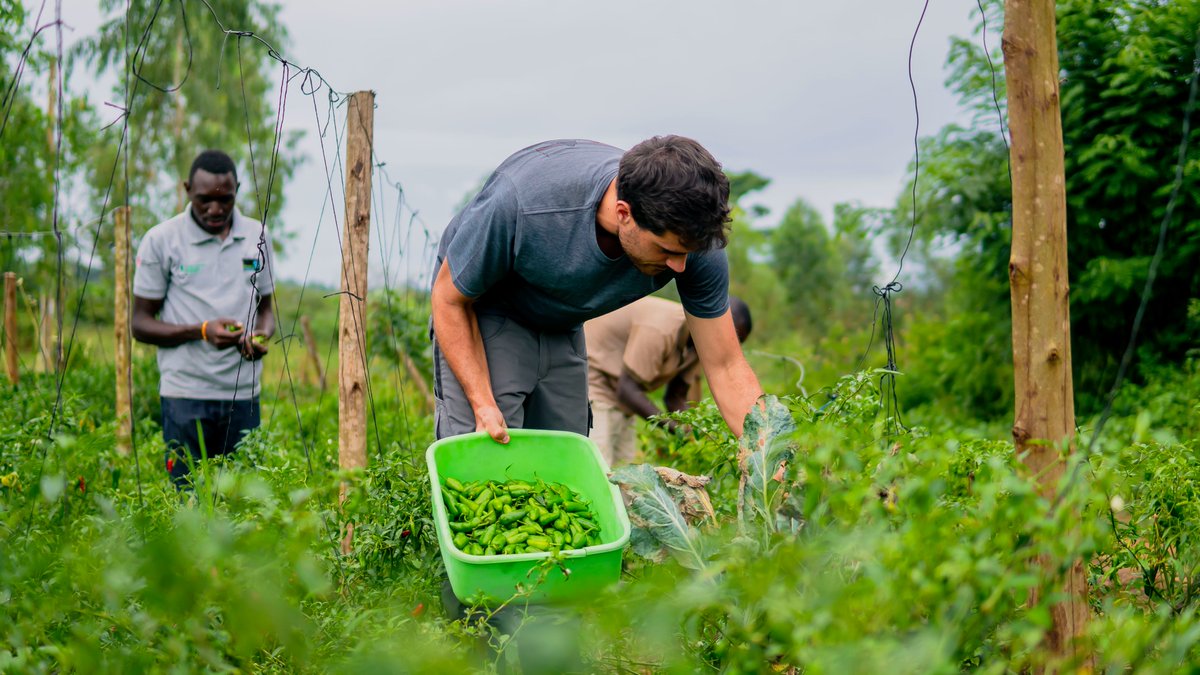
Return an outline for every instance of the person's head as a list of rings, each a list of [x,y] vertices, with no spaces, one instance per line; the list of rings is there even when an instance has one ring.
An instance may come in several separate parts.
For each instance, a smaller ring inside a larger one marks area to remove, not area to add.
[[[231,226],[238,183],[235,164],[226,153],[216,150],[207,150],[197,155],[190,168],[188,179],[184,184],[195,219],[204,229],[217,232]]]
[[[684,270],[687,252],[723,248],[726,244],[729,219],[729,183],[718,162],[696,141],[681,136],[669,135],[649,139],[635,146],[623,155],[619,165],[617,181],[617,200],[618,234],[623,249],[637,268],[644,273],[654,275],[670,269],[678,273]]]
[[[731,295],[729,298],[729,304],[731,315],[739,342],[745,342],[751,332],[752,326],[752,322],[750,310],[747,304],[739,298]]]

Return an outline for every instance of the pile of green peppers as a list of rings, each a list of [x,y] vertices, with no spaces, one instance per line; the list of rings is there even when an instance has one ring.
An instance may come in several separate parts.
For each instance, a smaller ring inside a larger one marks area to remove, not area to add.
[[[545,482],[539,478],[532,482],[512,480],[502,483],[494,481],[473,481],[465,484],[448,476],[443,483],[443,500],[448,513],[454,546],[464,553],[475,555],[501,555],[576,549],[601,544],[600,528],[588,501],[562,484]]]

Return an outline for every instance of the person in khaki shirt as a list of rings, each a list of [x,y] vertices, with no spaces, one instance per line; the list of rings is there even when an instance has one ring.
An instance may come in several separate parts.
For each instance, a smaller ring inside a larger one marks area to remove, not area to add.
[[[593,425],[590,436],[610,466],[630,463],[636,456],[635,415],[646,418],[663,413],[647,394],[665,385],[664,402],[669,412],[682,410],[699,397],[701,368],[695,347],[689,334],[684,308],[678,303],[651,295],[612,312],[584,323],[588,359],[589,397],[592,405]],[[752,329],[749,309],[743,301],[731,295],[729,304],[738,340],[743,343]]]

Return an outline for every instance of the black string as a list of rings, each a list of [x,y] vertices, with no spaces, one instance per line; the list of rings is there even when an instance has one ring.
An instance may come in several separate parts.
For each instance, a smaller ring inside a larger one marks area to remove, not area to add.
[[[907,68],[908,78],[913,98],[915,121],[913,136],[914,158],[914,172],[911,191],[912,209],[910,229],[907,240],[899,258],[897,270],[892,280],[884,286],[874,286],[872,290],[876,297],[872,321],[872,331],[866,348],[854,371],[859,371],[873,348],[881,305],[883,310],[883,335],[887,359],[885,370],[880,377],[880,405],[888,419],[888,429],[892,435],[908,428],[901,421],[895,377],[898,372],[892,304],[892,295],[900,292],[904,287],[899,281],[906,257],[914,237],[918,221],[918,206],[917,197],[920,163],[919,135],[920,131],[920,115],[919,100],[914,80],[912,63],[917,39],[929,6],[929,0],[925,0],[922,11],[912,36],[908,52]]]
[[[32,48],[39,35],[45,30],[59,25],[61,20],[43,25],[39,25],[46,6],[46,0],[43,0],[33,24],[35,27],[15,67],[12,81],[6,89],[4,96],[0,104],[4,111],[3,118],[0,122],[0,137],[2,137],[8,122],[19,91],[19,85]]]
[[[140,49],[140,59],[136,50],[133,56],[132,72],[135,77],[157,91],[168,94],[179,91],[188,80],[191,72],[193,60],[193,47],[184,2],[180,0],[179,4],[181,21],[186,41],[187,64],[185,72],[178,83],[171,85],[160,85],[142,76],[142,67],[145,61],[147,43],[143,40],[143,45]],[[151,19],[147,26],[146,31],[147,35],[162,5],[162,0],[158,0],[153,11]]]
[[[135,476],[140,510],[144,509],[142,478],[140,468],[140,458],[136,436],[136,425],[133,421],[131,409],[129,422],[130,442],[135,462]],[[126,8],[123,35],[124,39],[125,71],[125,83],[127,93],[130,88],[130,81],[129,76],[133,68],[133,63],[129,53],[130,19],[131,0],[126,0]],[[130,202],[129,197],[130,176],[129,165],[129,152],[123,154],[124,164],[124,180],[125,202],[127,210]],[[132,252],[132,222],[126,229],[124,245],[127,251]],[[129,373],[116,373],[116,377],[128,377],[129,389],[132,396],[132,363]],[[124,271],[126,278],[126,288],[130,288],[128,257],[127,255],[127,265]],[[127,112],[132,103],[132,97],[127,101],[123,117],[127,120]],[[190,39],[189,41],[189,68],[190,66]],[[131,213],[127,211],[127,216],[131,217]],[[128,132],[126,127],[123,133]]]
[[[130,116],[126,114],[123,119],[122,128],[109,179],[106,186],[88,260],[87,271],[83,275],[83,282],[81,286],[72,323],[72,327],[57,375],[55,389],[55,403],[48,422],[40,459],[37,479],[39,483],[44,474],[48,454],[62,409],[64,385],[69,372],[70,362],[79,320],[84,305],[83,300],[90,280],[96,252],[116,177],[126,146]],[[126,111],[131,110],[139,80],[134,80],[130,86],[127,78]],[[149,28],[153,21],[153,17],[143,33],[142,40],[135,52],[143,46],[149,35]],[[32,516],[26,523],[25,536],[30,535],[32,524]],[[139,470],[139,507],[143,507],[140,480]],[[55,193],[61,192],[61,183],[55,183]],[[62,125],[61,116],[56,123]],[[59,275],[61,281],[61,269]]]
[[[884,341],[887,359],[885,368],[879,379],[879,388],[882,406],[884,407],[888,436],[893,436],[908,430],[902,421],[896,388],[895,378],[898,371],[892,312],[891,294],[900,292],[903,288],[902,284],[894,280],[884,287],[874,286],[872,290],[877,297],[876,303],[877,307],[882,304],[883,311]]]

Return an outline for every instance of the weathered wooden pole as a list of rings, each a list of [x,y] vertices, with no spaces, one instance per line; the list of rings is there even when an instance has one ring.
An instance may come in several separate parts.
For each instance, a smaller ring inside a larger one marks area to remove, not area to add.
[[[1059,94],[1059,73],[1054,0],[1006,0],[1003,42],[1010,124],[1013,219],[1010,270],[1015,387],[1015,419],[1012,431],[1016,450],[1031,476],[1037,476],[1042,494],[1054,495],[1065,470],[1065,456],[1074,450],[1075,438],[1068,293],[1066,207],[1063,146]],[[1042,560],[1042,569],[1056,587],[1061,583],[1065,597],[1051,606],[1052,624],[1046,643],[1054,657],[1082,660],[1078,667],[1089,668],[1091,658],[1074,639],[1084,633],[1088,619],[1087,584],[1082,561],[1076,560],[1060,579],[1052,560]],[[1038,602],[1036,590],[1029,602]]]
[[[58,60],[52,57],[50,61],[47,108],[47,146],[52,158],[56,153],[57,148],[56,137],[56,123],[58,102],[57,98],[58,90]],[[54,169],[50,168],[51,174]]]
[[[56,311],[53,297],[43,293],[38,296],[38,339],[41,371],[45,373],[54,373],[56,368],[54,331]]]
[[[319,384],[322,391],[326,389],[326,380],[325,371],[321,363],[314,334],[312,329],[310,317],[303,314],[300,318],[307,355],[307,366],[305,370],[309,384],[314,385]]]
[[[5,284],[4,293],[4,323],[6,366],[7,374],[11,385],[15,386],[19,383],[18,355],[17,300],[17,275],[13,272],[5,272],[4,277]]]
[[[130,297],[128,285],[129,281],[129,206],[116,208],[114,215],[114,319],[116,390],[116,448],[121,455],[128,455],[132,449],[132,418],[131,403],[132,387],[131,364]]]
[[[339,341],[339,465],[344,470],[362,469],[366,467],[366,408],[367,400],[366,361],[368,357],[366,339],[366,307],[371,188],[373,169],[373,126],[374,92],[361,91],[350,95],[347,112],[347,133],[345,203],[345,215],[343,229]],[[349,523],[342,544],[343,553],[349,553],[352,545],[353,523]],[[345,499],[345,484],[340,497]]]

